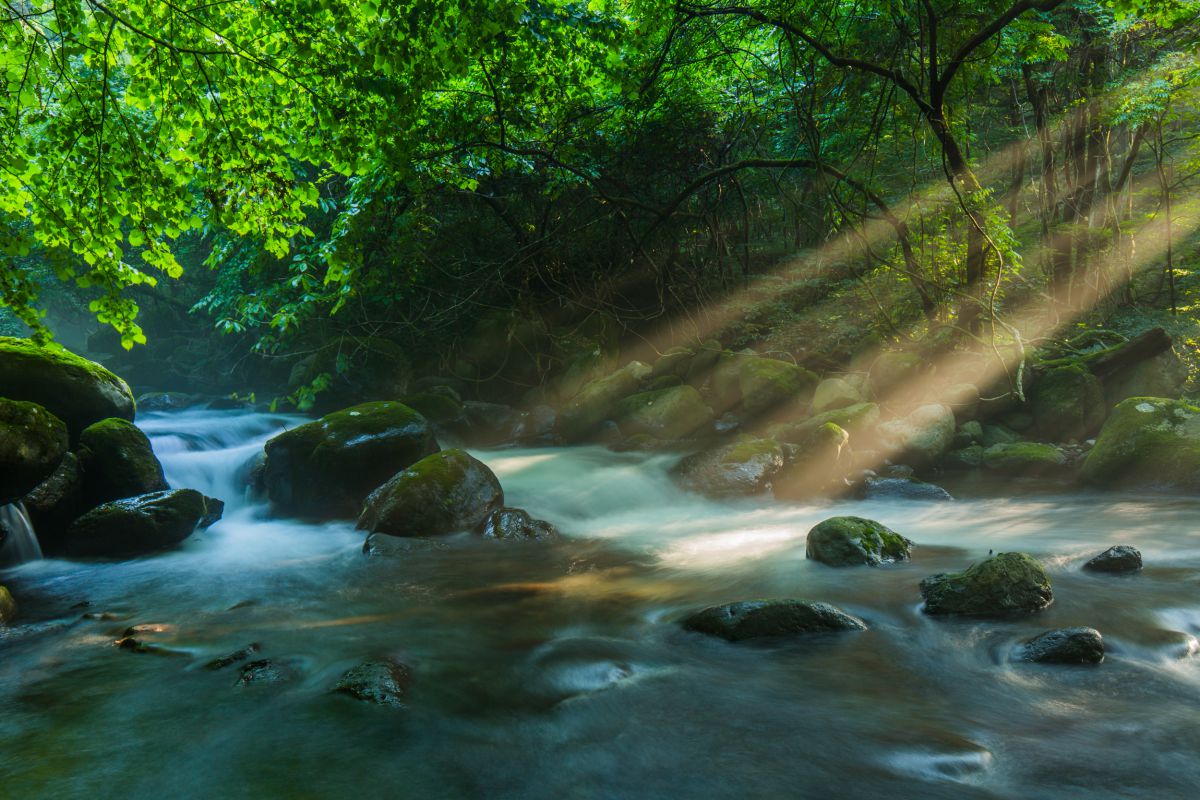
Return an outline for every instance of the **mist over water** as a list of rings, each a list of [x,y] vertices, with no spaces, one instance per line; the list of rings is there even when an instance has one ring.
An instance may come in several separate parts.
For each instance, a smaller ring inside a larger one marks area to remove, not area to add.
[[[508,502],[558,525],[562,543],[501,543],[458,536],[369,558],[352,523],[311,524],[274,518],[247,497],[245,475],[266,439],[301,419],[280,415],[209,411],[150,415],[141,420],[173,486],[194,487],[227,502],[226,518],[172,552],[122,563],[36,561],[0,573],[27,611],[0,634],[0,797],[443,798],[1060,798],[1192,797],[1200,774],[1200,645],[1199,502],[1158,497],[1029,494],[1017,483],[987,497],[929,504],[895,501],[782,504],[764,498],[717,502],[681,492],[667,475],[674,457],[612,452],[595,447],[474,452],[500,477]],[[1039,615],[1000,621],[935,620],[921,614],[917,582],[931,573],[962,568],[993,551],[1022,550],[1044,561],[1055,588],[1055,603]],[[868,621],[864,633],[739,646],[680,630],[677,618],[706,605],[763,596],[829,601]],[[839,513],[875,518],[917,542],[912,562],[887,568],[835,569],[804,560],[804,536],[813,524]],[[1043,630],[1072,625],[1097,627],[1110,653],[1097,669],[1010,663],[1011,648]],[[366,705],[328,692],[344,669],[382,655],[410,664],[416,677],[404,711]],[[237,667],[211,672],[203,664],[252,643],[295,676],[280,685],[239,687]],[[1081,573],[1083,561],[1117,542],[1141,548],[1147,567],[1134,577]],[[162,653],[130,653],[111,646],[128,626],[147,622],[168,627],[147,637]]]

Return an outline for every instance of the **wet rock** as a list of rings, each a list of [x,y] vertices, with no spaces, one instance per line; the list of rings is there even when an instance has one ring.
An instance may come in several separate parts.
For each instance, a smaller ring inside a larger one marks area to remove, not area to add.
[[[737,369],[738,390],[743,410],[751,416],[763,414],[792,401],[807,400],[812,394],[818,382],[818,377],[810,371],[791,363],[775,359],[756,357],[740,360]]]
[[[948,407],[940,404],[928,404],[920,406],[905,416],[879,425],[877,431],[882,449],[893,458],[921,467],[937,463],[953,442],[956,429],[954,414]]]
[[[886,478],[868,478],[863,485],[863,496],[867,499],[898,499],[931,502],[945,502],[953,499],[950,493],[940,486],[911,478]]]
[[[925,578],[919,586],[925,601],[924,612],[933,615],[955,615],[1000,616],[1015,613],[1028,613],[1043,609],[1052,602],[1053,596],[1049,580],[1040,563],[1025,553],[1000,553],[970,567],[962,573],[942,573]]]
[[[1012,476],[1035,476],[1051,474],[1063,471],[1069,461],[1061,449],[1053,445],[1039,442],[1013,442],[995,444],[985,449],[982,454],[983,465],[990,470]]]
[[[199,528],[205,527],[220,517],[222,503],[190,488],[151,493],[102,504],[75,520],[68,529],[61,550],[67,557],[123,557],[147,554],[177,545]]]
[[[827,423],[809,431],[807,436],[796,443],[787,446],[784,466],[773,479],[773,493],[777,500],[803,500],[818,496],[835,497],[843,494],[850,488],[846,478],[852,468],[847,446],[850,438],[848,433],[834,423]]]
[[[880,407],[873,403],[861,403],[850,406],[818,414],[799,422],[783,423],[768,427],[768,433],[782,443],[801,444],[811,436],[813,431],[829,423],[837,425],[848,433],[856,449],[862,446],[868,446],[873,442],[875,429],[880,420]]]
[[[1200,407],[1165,398],[1135,397],[1123,401],[1116,406],[1097,438],[1096,443],[1081,465],[1080,476],[1085,482],[1100,486],[1195,491],[1200,489]]]
[[[18,609],[16,603],[8,589],[4,586],[0,584],[0,624],[6,624],[12,620],[16,616]]]
[[[558,538],[557,529],[548,521],[532,518],[527,511],[517,508],[504,507],[495,510],[484,521],[482,533],[483,537],[505,540],[545,540]]]
[[[503,506],[503,491],[497,478],[486,465],[461,450],[451,449],[430,455],[397,474],[368,496],[358,523],[359,529],[398,536],[434,536],[479,529],[490,514]]]
[[[849,407],[865,402],[865,398],[857,388],[844,379],[835,377],[823,380],[817,385],[813,395],[812,406],[813,413],[819,413]]]
[[[630,435],[645,434],[666,440],[686,437],[712,424],[712,413],[695,388],[687,385],[679,385],[657,390],[635,394],[619,402],[615,410],[616,419],[622,432]]]
[[[909,559],[913,542],[876,521],[854,516],[840,516],[827,519],[814,527],[808,532],[805,557],[832,566],[878,565]]]
[[[535,406],[522,415],[514,430],[514,438],[521,443],[536,445],[553,443],[557,417],[556,411],[549,405],[542,404]]]
[[[412,683],[412,674],[410,668],[403,664],[390,659],[362,663],[345,672],[334,687],[333,692],[347,695],[361,701],[398,708],[404,707],[404,699]]]
[[[789,599],[744,601],[708,608],[684,619],[681,625],[687,630],[720,637],[733,642],[762,638],[782,637],[807,634],[862,630],[867,629],[864,622],[827,603],[811,602]]]
[[[150,392],[138,396],[136,400],[136,406],[138,410],[143,412],[180,410],[197,406],[206,401],[202,396],[180,392]]]
[[[204,665],[206,669],[216,671],[245,660],[256,654],[260,651],[260,645],[257,643],[251,643],[245,647],[214,659],[208,662]]]
[[[1101,380],[1081,366],[1068,366],[1051,370],[1036,380],[1030,391],[1030,404],[1036,432],[1040,437],[1055,441],[1082,440],[1095,433],[1103,423],[1108,409]]]
[[[638,392],[651,373],[651,368],[642,362],[634,361],[610,375],[588,383],[562,408],[557,420],[558,433],[567,441],[577,441],[587,437],[603,422],[615,418],[617,404],[622,400]]]
[[[290,680],[293,676],[293,669],[288,665],[268,659],[260,659],[246,664],[241,668],[238,680],[238,686],[245,687],[279,684]]]
[[[439,449],[429,422],[415,410],[397,402],[379,401],[347,408],[283,433],[267,442],[263,479],[272,507],[283,513],[319,518],[351,518],[360,513],[365,498],[388,479]]]
[[[83,495],[87,508],[107,502],[168,489],[161,464],[154,453],[148,437],[134,424],[124,419],[110,418],[90,425],[80,434],[78,455],[83,473]]]
[[[465,424],[458,433],[465,442],[472,446],[485,447],[508,443],[520,437],[519,427],[524,422],[523,417],[515,408],[503,404],[475,401],[467,401],[462,404],[462,412]]]
[[[1142,569],[1143,565],[1142,555],[1137,548],[1127,545],[1117,545],[1110,548],[1094,557],[1084,564],[1083,569],[1091,571],[1109,573],[1124,573],[1135,572]]]
[[[66,425],[72,441],[90,424],[113,416],[131,421],[134,417],[134,400],[127,384],[107,369],[54,344],[40,346],[27,339],[0,337],[0,386],[8,399],[32,402],[42,406]]]
[[[367,536],[364,542],[363,551],[367,556],[374,558],[400,558],[409,557],[415,554],[425,553],[435,550],[444,549],[449,546],[445,541],[433,539],[399,537],[380,533],[372,533]]]
[[[53,474],[67,453],[69,444],[68,430],[64,423],[37,403],[0,398],[0,505],[17,501]]]
[[[685,457],[672,472],[684,488],[713,498],[758,494],[770,490],[774,477],[784,466],[783,449],[772,438],[748,439]]]
[[[985,449],[980,445],[974,444],[963,448],[949,451],[943,458],[942,467],[946,469],[955,470],[974,469],[982,466]]]
[[[1075,627],[1048,631],[1024,643],[1018,652],[1018,660],[1029,662],[1064,664],[1098,664],[1103,660],[1105,652],[1102,636],[1096,629],[1085,627]]]

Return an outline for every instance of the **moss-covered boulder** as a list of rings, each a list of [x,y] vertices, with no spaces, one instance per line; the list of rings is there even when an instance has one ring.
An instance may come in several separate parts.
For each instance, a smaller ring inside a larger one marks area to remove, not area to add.
[[[439,449],[430,423],[416,411],[398,402],[380,401],[347,408],[285,432],[267,442],[263,478],[265,488],[272,507],[282,513],[319,518],[355,518],[362,511],[362,504],[367,495],[398,472]]]
[[[946,453],[942,460],[941,465],[943,469],[952,470],[965,470],[978,468],[983,465],[983,455],[986,449],[977,443],[961,448],[952,450]]]
[[[913,393],[916,384],[929,366],[928,360],[919,354],[896,351],[886,351],[879,354],[869,369],[869,385],[872,396],[879,401],[893,401]]]
[[[1069,461],[1061,449],[1051,444],[1036,442],[1013,442],[996,444],[984,449],[982,453],[982,463],[987,469],[1003,474],[1015,476],[1027,476],[1046,475],[1063,471]]]
[[[149,493],[103,504],[82,515],[70,525],[60,553],[69,557],[115,558],[147,554],[177,545],[198,529],[209,526],[220,518],[223,508],[221,501],[206,497],[198,491],[189,488]]]
[[[1025,642],[1016,653],[1017,660],[1038,663],[1088,665],[1098,664],[1103,661],[1105,654],[1103,639],[1100,633],[1092,627],[1074,627],[1047,631]]]
[[[685,489],[716,498],[752,495],[770,490],[774,477],[784,465],[784,453],[779,443],[769,438],[747,438],[731,444],[687,456],[674,468],[673,473],[677,480]]]
[[[168,488],[161,465],[154,453],[148,437],[133,423],[119,418],[112,418],[92,424],[80,434],[78,454],[83,472],[83,498],[89,507],[110,501],[164,490]]]
[[[710,425],[712,421],[712,413],[695,388],[687,385],[678,385],[667,388],[635,394],[619,402],[615,410],[615,417],[622,432],[628,435],[645,434],[666,440],[687,437]]]
[[[827,603],[802,601],[793,599],[741,601],[705,609],[684,619],[681,624],[687,630],[719,637],[734,642],[754,639],[788,637],[801,635],[865,630],[867,626],[863,621]]]
[[[36,403],[0,398],[0,506],[18,500],[53,474],[67,453],[69,442],[67,427],[61,420]]]
[[[808,370],[791,363],[775,359],[756,357],[742,360],[738,365],[738,386],[743,411],[752,416],[766,413],[789,402],[806,401],[810,398],[818,382],[818,376]]]
[[[851,436],[834,423],[826,423],[809,431],[805,436],[789,446],[789,451],[785,453],[785,465],[773,479],[773,493],[776,498],[782,500],[802,500],[817,496],[828,496],[835,497],[845,493],[849,487],[847,479],[853,469],[847,446]]]
[[[845,408],[863,403],[865,399],[859,389],[843,378],[833,377],[821,381],[815,388],[812,403],[812,412],[818,413]]]
[[[5,624],[11,621],[16,615],[18,610],[16,603],[8,589],[4,586],[0,584],[0,624]]]
[[[1107,405],[1101,380],[1081,366],[1066,366],[1050,370],[1035,381],[1030,392],[1030,407],[1033,415],[1035,432],[1041,438],[1054,441],[1083,440],[1097,431],[1103,423],[1107,412]]]
[[[928,466],[937,463],[948,450],[953,442],[956,429],[954,413],[946,406],[941,404],[927,404],[918,407],[905,416],[879,425],[877,431],[881,448],[890,458],[918,467]]]
[[[861,445],[873,442],[875,430],[881,418],[880,407],[873,403],[859,403],[854,405],[817,414],[798,422],[782,423],[768,427],[768,434],[782,443],[800,444],[806,441],[813,431],[828,423],[832,423],[843,429],[849,434],[857,449]]]
[[[557,431],[565,441],[578,441],[593,433],[604,421],[613,419],[617,413],[616,407],[620,401],[640,391],[644,382],[649,378],[651,367],[639,361],[633,361],[609,375],[588,383],[561,409],[557,419]]]
[[[1041,564],[1029,555],[1022,553],[1000,553],[974,565],[960,573],[942,573],[925,578],[919,585],[925,602],[924,613],[934,615],[1004,616],[1009,614],[1036,612],[1048,606],[1053,598],[1050,582]]]
[[[525,509],[504,507],[491,512],[485,520],[481,531],[484,538],[514,541],[527,540],[549,540],[558,538],[557,530],[552,524],[544,520],[533,518]]]
[[[57,345],[40,346],[27,339],[0,337],[0,392],[9,399],[29,401],[42,406],[66,425],[73,442],[88,424],[111,417],[133,420],[135,407],[132,392],[123,380],[102,366],[79,356]]]
[[[491,513],[503,507],[504,495],[498,479],[486,465],[460,449],[450,449],[426,457],[394,476],[368,496],[357,526],[368,532],[410,537],[435,536],[464,531],[479,531]]]
[[[910,556],[913,543],[905,537],[876,521],[854,516],[840,516],[825,520],[809,530],[806,546],[806,558],[837,567],[862,565],[877,566],[881,564],[907,560]]]
[[[1085,482],[1099,486],[1172,490],[1200,491],[1200,408],[1178,401],[1163,398],[1135,397],[1123,401],[1115,407],[1081,466],[1080,477]]]
[[[462,401],[448,391],[430,391],[403,395],[395,399],[400,403],[418,412],[429,421],[438,425],[455,427],[465,424],[465,411]]]

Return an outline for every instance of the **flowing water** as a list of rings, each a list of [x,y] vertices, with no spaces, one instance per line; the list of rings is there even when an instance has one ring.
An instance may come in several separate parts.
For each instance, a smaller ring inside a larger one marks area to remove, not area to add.
[[[0,505],[0,559],[0,565],[20,564],[42,558],[42,552],[30,519],[25,507],[21,502]]]
[[[39,560],[0,573],[25,610],[17,625],[0,631],[0,797],[7,798],[614,798],[1192,798],[1200,781],[1200,663],[1195,636],[1200,629],[1200,503],[1184,499],[1035,494],[1021,484],[998,488],[1011,496],[932,504],[880,501],[791,506],[762,499],[716,502],[680,492],[668,479],[669,457],[582,448],[479,451],[505,485],[508,502],[558,524],[562,543],[501,543],[457,537],[369,558],[351,524],[316,525],[272,518],[244,497],[245,464],[289,417],[231,412],[185,412],[142,419],[173,485],[193,486],[227,501],[226,518],[170,553],[115,564]],[[1039,615],[1004,621],[935,620],[920,613],[918,580],[1012,548],[1043,559],[1054,583],[1056,602]],[[689,610],[737,599],[787,596],[830,601],[868,621],[868,632],[760,645],[735,645],[683,631],[674,623]],[[911,563],[885,568],[834,569],[804,560],[805,532],[824,517],[845,512],[879,519],[919,543]],[[1044,629],[1087,624],[1104,632],[1110,655],[1096,668],[1012,664],[1011,647]],[[415,679],[404,711],[372,706],[328,691],[345,669],[383,655],[411,664]],[[240,686],[237,665],[213,672],[205,663],[252,643],[293,676],[283,684]],[[1135,576],[1093,576],[1078,569],[1088,557],[1117,542],[1139,546],[1148,566]],[[162,630],[140,635],[159,652],[134,653],[111,646],[128,626],[157,623]]]

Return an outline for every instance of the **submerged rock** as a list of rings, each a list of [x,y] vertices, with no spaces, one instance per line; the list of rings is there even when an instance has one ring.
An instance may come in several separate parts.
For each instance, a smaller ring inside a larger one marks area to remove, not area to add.
[[[1124,400],[1116,406],[1081,466],[1080,478],[1093,485],[1194,491],[1200,490],[1200,407],[1165,398],[1135,397]]]
[[[1040,610],[1051,604],[1053,597],[1050,582],[1041,564],[1026,553],[1000,553],[974,565],[960,573],[940,573],[921,580],[920,589],[925,601],[924,612],[933,615],[958,615],[999,616],[1014,613],[1027,613]]]
[[[735,642],[751,639],[858,630],[866,630],[865,622],[827,603],[802,601],[791,599],[743,601],[708,608],[684,619],[681,624],[687,630],[720,637]]]
[[[199,528],[206,527],[220,518],[223,504],[192,489],[179,489],[151,493],[102,504],[75,520],[68,529],[61,548],[64,555],[72,557],[117,557],[143,555],[177,545]]]
[[[696,389],[687,385],[677,385],[653,391],[638,393],[624,399],[617,404],[615,412],[617,421],[621,431],[629,435],[643,434],[666,440],[686,437],[712,424],[712,413]]]
[[[1104,659],[1105,651],[1102,636],[1097,630],[1087,627],[1074,627],[1047,631],[1024,643],[1018,652],[1019,660],[1030,662],[1064,664],[1098,664]]]
[[[688,456],[681,460],[673,471],[681,485],[689,490],[715,498],[757,494],[771,489],[773,479],[784,465],[783,449],[772,438],[747,439],[728,445]]]
[[[362,701],[398,708],[402,708],[404,699],[412,682],[412,674],[408,666],[390,659],[362,663],[345,672],[334,687],[333,692],[346,695]]]
[[[897,478],[886,477],[884,478],[868,478],[863,485],[863,496],[867,499],[898,499],[931,502],[944,502],[953,500],[952,495],[943,487],[908,477]]]
[[[828,519],[815,526],[808,533],[806,547],[806,557],[831,566],[877,565],[905,560],[910,557],[913,542],[876,521],[854,516],[840,516]]]
[[[290,666],[268,659],[261,659],[245,664],[239,672],[238,685],[245,688],[253,686],[277,684],[290,680],[293,676],[293,671]]]
[[[83,491],[88,507],[111,501],[164,490],[168,488],[161,464],[155,455],[148,437],[134,424],[124,419],[110,418],[93,424],[80,433],[78,454],[83,472]]]
[[[1143,563],[1142,555],[1137,548],[1127,545],[1117,545],[1110,548],[1094,557],[1083,565],[1083,569],[1097,572],[1112,573],[1123,573],[1134,572],[1142,569]]]
[[[0,584],[0,624],[5,624],[11,621],[16,615],[18,610],[16,603],[8,589],[4,586]]]
[[[383,533],[395,536],[434,536],[479,529],[492,512],[503,507],[504,494],[498,479],[486,465],[460,449],[451,449],[427,456],[393,477],[368,496],[357,527],[373,533]]]
[[[430,423],[416,411],[398,402],[380,401],[347,408],[285,432],[267,442],[263,478],[268,497],[274,508],[285,513],[322,518],[352,518],[361,512],[364,499],[374,490],[397,473],[439,449]]]
[[[502,507],[490,513],[484,522],[482,533],[483,537],[506,540],[544,540],[557,538],[557,531],[552,524],[544,520],[532,518],[528,512],[519,508]]]
[[[66,425],[73,442],[88,425],[103,419],[114,417],[130,420],[134,418],[134,399],[127,384],[120,378],[100,365],[53,344],[40,346],[27,339],[0,337],[0,384],[5,398],[38,403]]]
[[[206,669],[215,671],[245,660],[258,653],[261,648],[258,643],[251,643],[245,647],[214,659],[205,664]]]
[[[53,474],[68,452],[69,438],[66,424],[37,403],[0,398],[0,505],[17,501]],[[0,392],[6,389],[0,384]]]

